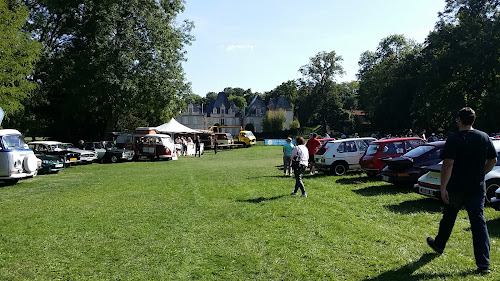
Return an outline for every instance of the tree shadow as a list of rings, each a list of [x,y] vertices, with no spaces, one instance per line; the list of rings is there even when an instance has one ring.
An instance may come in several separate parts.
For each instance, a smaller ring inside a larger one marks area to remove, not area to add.
[[[420,212],[437,213],[442,213],[443,203],[437,200],[430,198],[422,198],[417,200],[405,201],[399,204],[384,206],[389,210],[395,213],[400,214],[408,214]]]
[[[364,176],[358,176],[360,177],[348,178],[340,178],[335,182],[345,185],[356,185],[368,183],[373,182],[378,182],[380,181],[375,178]]]
[[[425,253],[416,261],[406,265],[398,269],[386,272],[376,277],[368,279],[364,279],[364,281],[386,281],[402,280],[406,281],[411,280],[417,280],[442,279],[446,279],[450,277],[454,277],[459,276],[463,277],[476,273],[472,270],[462,272],[458,274],[447,274],[443,273],[439,274],[429,274],[423,273],[414,275],[413,273],[430,262],[438,256],[434,253]]]
[[[370,186],[365,188],[354,190],[355,193],[365,196],[375,196],[389,194],[407,193],[411,193],[413,192],[411,188],[399,186],[400,185],[384,185],[380,186]]]
[[[496,218],[498,219],[495,219],[487,221],[487,226],[489,235],[492,237],[500,237],[500,218]],[[470,226],[468,229],[470,230]]]
[[[261,197],[244,200],[238,200],[235,202],[249,203],[253,203],[257,204],[266,201],[271,201],[279,199],[285,197],[285,195],[278,195],[280,196],[268,197],[270,198]]]

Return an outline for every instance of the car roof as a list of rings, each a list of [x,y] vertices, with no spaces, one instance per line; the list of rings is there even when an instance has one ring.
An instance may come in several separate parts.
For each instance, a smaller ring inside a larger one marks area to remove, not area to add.
[[[423,140],[422,138],[418,137],[403,137],[401,138],[392,138],[376,140],[377,141],[372,142],[372,144],[376,144],[387,143],[399,141],[414,140]]]
[[[0,132],[0,136],[11,135],[18,135],[22,134],[17,130],[13,129],[1,129]]]
[[[55,141],[35,141],[27,143],[30,144],[40,144],[53,145],[62,144],[61,142]]]
[[[446,142],[447,141],[434,141],[436,142],[425,143],[420,146],[429,146],[444,147],[444,146]]]
[[[363,137],[359,138],[353,138],[339,139],[333,140],[328,142],[331,143],[335,143],[347,141],[360,140],[371,140],[376,141],[376,138],[368,137]]]

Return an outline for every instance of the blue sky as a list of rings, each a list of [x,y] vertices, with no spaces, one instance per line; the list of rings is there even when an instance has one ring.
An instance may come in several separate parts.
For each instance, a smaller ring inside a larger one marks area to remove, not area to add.
[[[195,41],[186,48],[188,61],[183,63],[187,81],[191,82],[193,93],[204,97],[208,92],[220,92],[226,87],[237,87],[263,93],[272,89],[284,82],[302,77],[298,69],[309,62],[310,58],[322,51],[334,51],[343,58],[342,65],[347,74],[337,78],[338,82],[355,80],[361,53],[368,50],[374,51],[382,39],[392,34],[403,34],[407,37],[422,43],[437,21],[439,12],[444,10],[446,0],[311,0],[307,1],[289,0],[255,0],[251,1],[231,0],[186,0],[186,10],[179,17],[179,21],[185,18],[195,22],[195,27],[191,34],[195,36]]]

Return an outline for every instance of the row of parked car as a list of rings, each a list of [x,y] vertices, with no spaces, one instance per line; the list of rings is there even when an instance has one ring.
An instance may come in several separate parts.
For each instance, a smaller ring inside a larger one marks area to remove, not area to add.
[[[357,138],[334,140],[326,142],[315,155],[316,168],[328,171],[335,175],[344,175],[348,170],[361,169],[370,177],[391,183],[411,187],[415,192],[431,198],[441,200],[440,187],[440,174],[442,161],[440,155],[446,141],[439,141],[428,143],[418,137],[406,137],[404,138],[392,138],[377,140],[373,138]],[[486,202],[496,209],[500,211],[500,159],[492,171],[485,176],[486,188]],[[500,140],[492,139],[497,153],[500,153]]]
[[[23,178],[36,176],[37,174],[52,173],[56,173],[72,165],[81,164],[88,164],[96,162],[107,162],[116,163],[122,161],[131,161],[134,157],[134,151],[121,148],[117,148],[113,142],[108,141],[88,142],[84,143],[84,149],[76,148],[73,144],[54,141],[35,141],[27,143],[22,135],[19,131],[11,129],[0,130],[0,179],[8,184],[14,184]]]

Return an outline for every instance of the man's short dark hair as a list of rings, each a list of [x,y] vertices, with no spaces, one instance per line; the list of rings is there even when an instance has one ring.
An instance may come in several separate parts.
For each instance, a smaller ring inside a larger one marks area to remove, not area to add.
[[[475,112],[472,108],[468,107],[463,107],[458,113],[458,117],[461,121],[463,125],[471,125],[474,123],[476,116]]]
[[[317,137],[317,133],[312,133],[312,137],[315,138]]]
[[[299,137],[296,138],[296,145],[303,145],[305,142],[304,138],[299,136]]]

